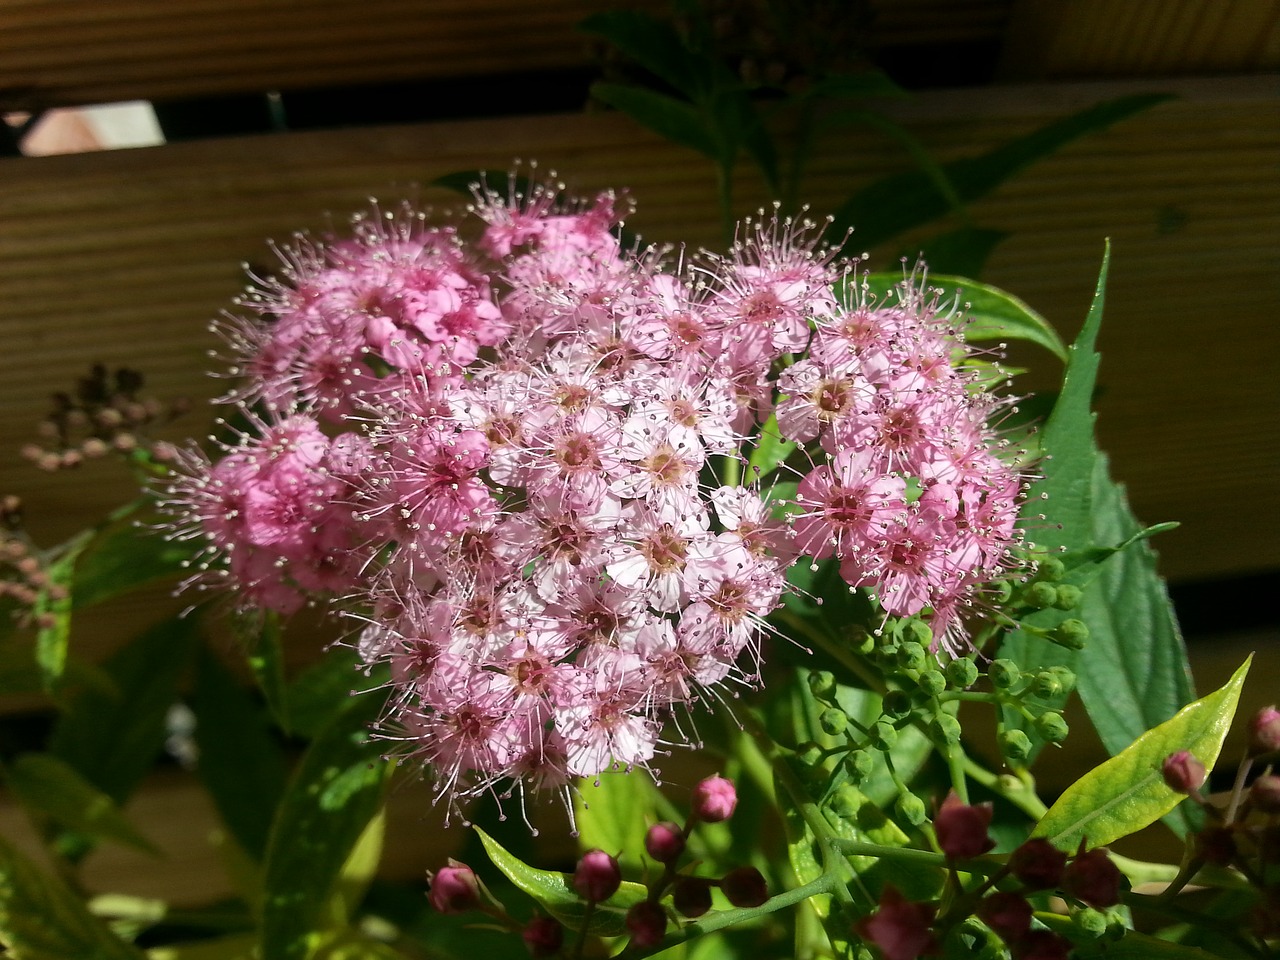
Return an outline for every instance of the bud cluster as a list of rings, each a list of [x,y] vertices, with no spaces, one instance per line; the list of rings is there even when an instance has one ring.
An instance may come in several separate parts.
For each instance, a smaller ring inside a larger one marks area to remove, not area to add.
[[[51,612],[38,612],[37,608],[42,597],[47,602],[57,602],[66,599],[67,591],[62,584],[51,582],[46,563],[31,543],[22,526],[22,503],[16,495],[0,496],[0,601],[11,600],[14,604],[13,617],[19,626],[34,626],[39,629],[51,627],[56,620]]]
[[[154,399],[139,396],[144,382],[141,373],[122,367],[111,373],[102,364],[95,364],[88,375],[79,379],[73,392],[58,391],[52,395],[53,410],[37,427],[43,442],[26,444],[21,455],[40,469],[50,472],[78,467],[87,460],[100,459],[112,453],[130,457],[140,450],[147,451],[151,458],[164,461],[172,456],[171,447],[150,441],[148,429],[176,418],[189,410],[187,400],[177,400],[167,406]]]

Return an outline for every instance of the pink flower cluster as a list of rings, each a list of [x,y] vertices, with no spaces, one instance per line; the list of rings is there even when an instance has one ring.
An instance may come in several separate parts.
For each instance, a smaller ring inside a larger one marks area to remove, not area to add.
[[[1015,541],[1020,478],[996,453],[987,421],[994,404],[953,361],[964,357],[950,319],[910,283],[892,305],[837,295],[852,268],[834,263],[808,226],[774,220],[748,224],[733,251],[669,272],[659,253],[630,254],[618,244],[618,199],[605,193],[589,205],[563,206],[550,185],[506,197],[479,185],[471,211],[481,224],[477,243],[408,213],[361,218],[351,241],[302,242],[284,253],[285,272],[244,298],[250,315],[218,324],[246,381],[227,398],[261,412],[216,463],[190,451],[169,498],[181,535],[202,536],[211,550],[204,578],[227,578],[247,603],[289,612],[310,597],[335,597],[365,623],[358,645],[367,662],[389,662],[392,680],[383,731],[434,772],[442,798],[470,795],[502,783],[555,788],[615,765],[647,764],[658,749],[662,722],[721,683],[755,681],[763,619],[781,603],[789,565],[835,557],[848,584],[871,589],[887,614],[930,614],[939,641],[959,636],[959,614]],[[796,448],[765,490],[757,477],[738,479],[766,423]]]

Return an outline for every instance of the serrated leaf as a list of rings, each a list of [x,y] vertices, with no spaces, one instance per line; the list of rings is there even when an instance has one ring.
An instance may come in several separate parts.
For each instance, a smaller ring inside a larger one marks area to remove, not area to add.
[[[571,875],[532,867],[512,855],[479,828],[475,830],[493,864],[521,891],[535,900],[550,914],[571,930],[581,929],[586,913],[587,904],[573,888]],[[624,917],[627,908],[647,898],[647,889],[641,884],[624,881],[612,897],[595,905],[587,929],[591,934],[604,937],[619,936],[626,932]]]
[[[607,770],[595,778],[596,784],[583,783],[574,797],[575,818],[579,828],[579,845],[582,850],[601,849],[616,857],[626,871],[639,873],[644,867],[644,840],[648,827],[659,820],[659,799],[657,789],[648,774],[638,767],[628,772]]]
[[[42,871],[0,837],[0,942],[16,960],[145,960],[142,952],[113,935],[104,923],[90,913],[86,905],[59,879]]]
[[[1073,852],[1083,840],[1090,848],[1105,845],[1143,828],[1171,811],[1185,797],[1166,786],[1161,769],[1163,761],[1173,753],[1186,749],[1208,768],[1212,768],[1230,726],[1251,661],[1251,656],[1222,688],[1184,707],[1172,718],[1141,735],[1130,746],[1068,787],[1032,831],[1033,836],[1046,838],[1060,848]]]
[[[103,662],[102,669],[114,686],[109,691],[96,686],[79,691],[59,717],[51,734],[49,752],[65,761],[85,779],[121,805],[141,778],[148,772],[163,747],[166,736],[166,717],[177,697],[178,682],[186,666],[198,632],[194,618],[161,622]]]
[[[197,774],[209,793],[222,820],[243,851],[254,861],[261,862],[266,852],[273,814],[286,786],[287,771],[284,753],[270,729],[266,713],[208,647],[202,647],[197,656],[196,678],[190,705],[196,716],[195,740],[198,748]]]
[[[594,98],[619,110],[666,139],[694,150],[722,163],[732,162],[732,154],[710,132],[701,113],[691,104],[661,93],[640,87],[614,83],[598,82],[591,85],[591,93]]]
[[[929,272],[927,279],[929,287],[942,289],[945,295],[955,292],[968,321],[964,329],[965,340],[973,342],[1014,339],[1030,342],[1046,349],[1065,362],[1068,357],[1068,352],[1057,332],[1046,319],[1022,300],[1001,289],[963,277]],[[893,299],[904,282],[901,273],[878,272],[867,275],[858,285],[879,300]],[[848,301],[849,291],[840,295]]]
[[[380,743],[371,739],[369,725],[382,707],[378,696],[364,696],[351,699],[308,748],[277,809],[264,864],[262,939],[262,956],[287,960],[306,957],[323,932],[328,904],[337,890],[342,868],[365,829],[380,807],[393,765],[381,759]]]
[[[942,165],[942,171],[960,200],[967,203],[980,198],[1029,165],[1048,156],[1074,140],[1107,127],[1169,98],[1165,95],[1142,95],[1124,97],[1098,104],[1000,146],[980,156]],[[850,228],[858,230],[849,243],[864,251],[910,228],[919,226],[947,213],[953,206],[931,172],[913,171],[882,178],[856,193],[840,206],[827,234],[835,243],[843,243]]]
[[[96,841],[109,840],[155,856],[159,855],[158,849],[132,823],[109,796],[90,783],[64,761],[49,754],[27,753],[16,758],[7,768],[6,779],[9,787],[20,802],[37,820],[46,818],[62,828]]]

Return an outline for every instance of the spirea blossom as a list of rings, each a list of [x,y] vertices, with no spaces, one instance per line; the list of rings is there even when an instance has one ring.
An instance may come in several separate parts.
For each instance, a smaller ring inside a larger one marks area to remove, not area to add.
[[[365,662],[389,665],[389,696],[380,729],[398,753],[424,765],[445,802],[496,789],[556,789],[614,766],[648,765],[662,748],[663,722],[728,687],[754,685],[766,621],[788,592],[787,568],[831,559],[850,588],[864,588],[888,614],[926,617],[939,645],[962,642],[962,614],[1014,545],[1021,479],[992,437],[995,402],[974,382],[949,308],[914,275],[883,303],[860,290],[855,266],[835,262],[810,223],[775,218],[748,222],[730,253],[669,265],[658,251],[626,251],[617,238],[623,202],[611,192],[575,206],[548,184],[502,193],[478,184],[465,231],[408,212],[364,214],[348,239],[301,239],[280,252],[284,269],[240,298],[241,311],[217,324],[240,380],[224,399],[246,412],[247,425],[212,458],[190,450],[168,494],[177,536],[200,536],[208,547],[199,579],[227,581],[246,604],[290,612],[308,600],[330,603],[364,623],[357,645]],[[749,460],[765,429],[790,457],[762,464]]]

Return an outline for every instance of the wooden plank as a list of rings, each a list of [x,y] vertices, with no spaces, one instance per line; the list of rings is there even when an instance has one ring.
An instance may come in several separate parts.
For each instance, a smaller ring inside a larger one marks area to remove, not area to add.
[[[114,153],[0,161],[0,322],[5,352],[0,388],[0,489],[22,493],[42,543],[62,539],[131,494],[131,479],[103,464],[54,475],[38,474],[13,455],[32,436],[50,390],[71,384],[93,361],[141,368],[158,398],[185,395],[202,402],[220,389],[205,373],[205,350],[217,345],[204,326],[240,287],[239,261],[270,262],[262,238],[320,227],[364,205],[366,195],[440,197],[413,186],[444,172],[481,166],[503,170],[513,155],[539,156],[584,190],[625,184],[641,205],[632,225],[650,239],[713,243],[717,240],[711,167],[615,115],[533,118],[246,138]],[[1015,232],[991,262],[989,279],[1014,290],[1071,333],[1084,315],[1106,235],[1116,247],[1104,355],[1100,429],[1140,516],[1149,521],[1179,519],[1184,526],[1159,540],[1170,576],[1191,580],[1280,566],[1280,488],[1275,483],[1277,326],[1280,194],[1273,167],[1280,150],[1280,114],[1275,93],[1267,84],[1211,83],[1187,88],[1185,97],[1074,146],[1020,176],[973,210],[978,222]],[[1077,106],[1131,87],[1086,87],[924,96],[901,109],[901,119],[945,161],[1002,141]],[[907,163],[892,147],[867,135],[828,139],[813,163],[808,196],[823,211],[868,178]],[[759,200],[758,186],[745,174],[739,186],[744,212]],[[205,432],[199,412],[169,431],[170,436]]]
[[[1008,80],[1183,76],[1274,71],[1280,69],[1280,0],[1130,0],[1124,4],[1108,0],[1015,0],[1011,11],[1000,72]]]
[[[535,71],[583,65],[587,60],[587,39],[574,26],[591,12],[619,5],[618,0],[543,0],[537,4],[504,0],[371,0],[357,4],[333,0],[124,0],[8,0],[0,8],[0,109],[22,109],[139,99],[167,100],[215,95]]]

